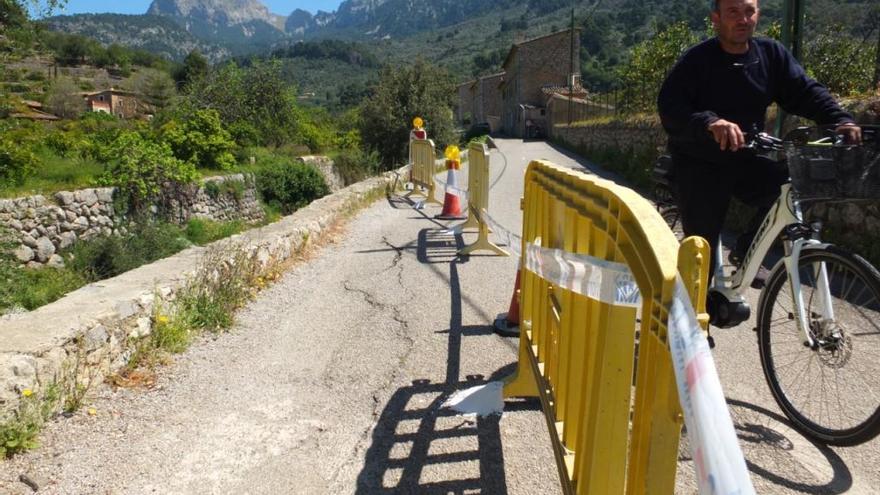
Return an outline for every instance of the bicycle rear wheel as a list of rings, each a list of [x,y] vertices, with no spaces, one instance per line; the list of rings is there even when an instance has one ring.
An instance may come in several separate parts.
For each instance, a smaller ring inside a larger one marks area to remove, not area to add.
[[[681,241],[684,237],[682,225],[680,216],[680,212],[677,206],[673,205],[669,206],[661,207],[659,209],[661,216],[673,232],[678,240]]]
[[[842,446],[855,445],[869,441],[880,433],[880,308],[880,273],[862,258],[832,245],[804,247],[799,260],[799,270],[805,309],[808,315],[811,336],[818,343],[811,348],[804,345],[804,338],[795,321],[792,293],[784,263],[780,261],[773,270],[759,301],[757,327],[761,362],[767,382],[776,401],[784,413],[801,433],[822,443]],[[818,285],[819,269],[823,264],[826,270],[834,314],[834,320],[823,320]]]

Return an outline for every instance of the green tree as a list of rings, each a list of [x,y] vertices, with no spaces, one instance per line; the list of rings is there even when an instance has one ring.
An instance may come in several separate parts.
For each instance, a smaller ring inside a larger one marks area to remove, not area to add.
[[[0,28],[4,31],[11,29],[19,28],[26,24],[28,20],[26,11],[18,0],[0,0]]]
[[[62,118],[69,119],[79,118],[85,111],[85,103],[76,84],[70,78],[62,77],[53,82],[46,96],[46,105],[49,111]]]
[[[295,87],[285,82],[281,74],[281,65],[277,60],[269,61],[257,61],[245,68],[229,63],[211,72],[207,77],[194,81],[188,89],[184,106],[178,111],[187,112],[186,105],[193,109],[213,108],[217,110],[224,125],[237,133],[258,140],[258,144],[278,146],[287,143],[303,143],[301,124],[307,117],[297,105]]]
[[[832,28],[808,41],[805,46],[804,63],[808,73],[835,93],[845,96],[864,92],[871,89],[876,65],[876,46],[866,41],[848,36],[842,26]]]
[[[667,74],[683,52],[698,41],[697,37],[691,30],[687,22],[677,22],[656,35],[638,44],[632,49],[630,60],[621,70],[620,79],[622,87],[621,109],[627,112],[654,111],[660,87]]]
[[[165,108],[176,94],[175,83],[168,73],[161,70],[146,68],[142,68],[136,74],[133,79],[133,89],[137,92],[143,95],[144,101],[155,110],[161,110]]]
[[[191,84],[196,81],[204,78],[208,75],[210,68],[208,61],[198,50],[192,50],[185,58],[183,64],[174,75],[178,86],[183,88]]]
[[[229,169],[235,166],[235,159],[232,154],[235,144],[229,132],[222,126],[219,115],[214,109],[204,109],[197,111],[188,119],[182,123],[172,121],[164,125],[161,129],[161,136],[170,145],[175,157],[191,164],[196,167],[216,169]]]
[[[123,198],[134,211],[142,211],[160,191],[167,184],[181,184],[193,182],[196,177],[195,167],[190,163],[175,158],[168,143],[159,143],[146,139],[136,131],[125,131],[120,134],[110,147],[109,153],[114,159],[105,167],[105,171],[98,179],[99,184],[107,186],[116,186]]]
[[[382,69],[373,97],[364,101],[360,108],[359,128],[364,145],[369,149],[379,153],[384,169],[391,169],[397,164],[403,163],[406,157],[409,134],[413,118],[419,116],[424,119],[429,136],[441,148],[455,140],[454,128],[451,109],[455,99],[455,86],[450,74],[429,64],[421,59],[411,65],[403,67],[386,67]]]

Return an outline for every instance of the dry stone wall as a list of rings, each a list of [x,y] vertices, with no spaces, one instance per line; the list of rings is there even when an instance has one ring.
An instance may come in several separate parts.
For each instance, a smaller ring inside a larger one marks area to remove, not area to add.
[[[659,123],[651,119],[644,119],[624,122],[614,121],[609,123],[563,125],[554,125],[551,129],[551,138],[562,142],[568,147],[579,150],[590,149],[615,148],[623,150],[648,148],[662,150],[666,147],[666,135]]]
[[[13,254],[19,262],[30,267],[63,265],[63,259],[58,253],[79,240],[86,240],[96,236],[117,234],[124,217],[115,205],[113,199],[115,188],[91,188],[74,191],[59,191],[50,199],[42,195],[0,200],[0,226],[10,232],[13,244]],[[241,174],[206,179],[201,185],[185,187],[174,191],[166,191],[162,201],[164,214],[171,220],[182,224],[191,218],[202,218],[219,221],[235,220],[260,221],[264,213],[257,199],[257,194],[251,179]]]

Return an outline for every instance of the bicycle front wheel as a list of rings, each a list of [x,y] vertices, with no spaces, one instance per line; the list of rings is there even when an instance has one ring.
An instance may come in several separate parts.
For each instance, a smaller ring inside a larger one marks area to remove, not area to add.
[[[800,256],[798,267],[804,304],[814,345],[808,346],[795,321],[792,290],[784,263],[780,261],[771,274],[758,306],[757,325],[760,356],[764,373],[775,400],[797,430],[813,439],[826,444],[844,446],[862,444],[880,434],[880,273],[862,258],[831,245],[805,247]],[[832,312],[824,310],[824,285],[829,288]],[[833,312],[833,318],[826,317]]]

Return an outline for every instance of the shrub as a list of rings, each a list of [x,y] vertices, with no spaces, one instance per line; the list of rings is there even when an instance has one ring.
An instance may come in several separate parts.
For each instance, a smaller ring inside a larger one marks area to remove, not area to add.
[[[263,200],[286,214],[290,213],[329,193],[329,190],[321,174],[313,167],[300,163],[281,159],[277,159],[260,166],[256,174],[256,183]]]
[[[5,137],[0,137],[0,186],[20,185],[30,176],[34,173],[38,164],[35,156],[28,147],[22,145],[22,143],[14,141]]]
[[[146,139],[136,132],[126,131],[119,135],[110,148],[110,155],[119,158],[108,165],[98,182],[102,185],[118,187],[123,199],[135,210],[141,210],[147,203],[150,198],[156,197],[165,183],[170,182],[182,184],[194,181],[196,174],[195,169],[191,163],[179,160],[173,156],[171,149],[166,143],[157,143]]]
[[[334,160],[334,165],[341,176],[345,185],[353,184],[373,175],[378,171],[380,159],[376,152],[366,152],[359,150],[346,150],[339,154]]]
[[[235,158],[232,152],[235,147],[230,134],[222,125],[217,111],[212,109],[197,110],[180,124],[175,121],[169,122],[162,127],[160,133],[163,139],[169,144],[176,157],[197,167],[216,169],[229,169],[235,166]]]
[[[153,222],[143,219],[140,223],[132,224],[127,234],[104,236],[74,244],[72,259],[68,266],[89,280],[94,281],[110,278],[135,268],[172,255],[189,246],[189,241],[184,237],[180,228],[172,224]]]

